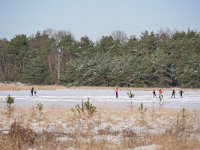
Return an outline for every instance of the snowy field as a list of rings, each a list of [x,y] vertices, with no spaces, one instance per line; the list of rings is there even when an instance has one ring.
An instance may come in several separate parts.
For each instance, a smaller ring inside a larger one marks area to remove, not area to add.
[[[177,89],[176,92],[176,98],[171,100],[171,89],[164,90],[164,97],[161,105],[158,98],[153,98],[152,91],[131,91],[135,94],[134,98],[129,98],[126,90],[119,91],[119,98],[115,99],[115,90],[104,90],[68,89],[63,89],[61,90],[41,90],[37,91],[37,96],[30,96],[30,90],[10,91],[0,91],[0,147],[4,146],[3,149],[8,149],[9,145],[13,146],[13,137],[10,138],[11,129],[10,127],[16,122],[18,123],[20,128],[15,128],[15,140],[19,143],[17,137],[27,135],[31,136],[29,131],[35,132],[35,140],[41,142],[35,142],[30,150],[41,149],[46,149],[51,142],[58,149],[72,150],[91,149],[101,149],[144,150],[167,149],[189,150],[199,149],[200,145],[200,90],[184,90],[183,98],[180,97]],[[65,108],[74,108],[74,105],[81,104],[82,100],[86,100],[89,98],[93,105],[97,107],[97,111],[91,118],[83,115],[75,115],[75,113]],[[13,97],[15,97],[15,108],[25,108],[23,109],[14,109],[13,114],[6,111],[6,104],[4,101],[9,94]],[[46,109],[40,111],[34,107],[39,103],[42,103]],[[148,109],[144,109],[145,111],[137,110],[142,102]],[[29,143],[24,142],[23,146],[30,147]],[[160,109],[150,109],[148,108],[162,108]],[[28,108],[34,106],[33,110]],[[129,109],[132,105],[133,109]],[[20,132],[17,130],[21,128]],[[59,107],[59,109],[54,108]]]
[[[0,108],[6,107],[5,102],[4,104],[5,99],[9,94],[13,97],[15,97],[15,107],[30,107],[34,106],[40,102],[46,106],[56,106],[70,108],[74,107],[76,104],[80,104],[82,100],[87,100],[88,97],[92,103],[97,107],[118,108],[124,108],[133,107],[138,108],[141,102],[145,107],[149,107],[160,108],[158,107],[167,108],[181,108],[196,109],[200,109],[200,90],[186,90],[183,94],[183,98],[180,98],[178,89],[176,92],[176,98],[171,100],[171,91],[164,90],[164,97],[161,105],[158,98],[153,98],[152,91],[131,91],[135,94],[134,98],[129,98],[126,91],[120,91],[118,100],[115,97],[115,90],[96,90],[74,89],[63,89],[61,90],[43,90],[37,91],[37,96],[30,96],[30,91],[25,90],[17,91],[0,91]],[[157,96],[158,94],[157,90],[156,92]]]

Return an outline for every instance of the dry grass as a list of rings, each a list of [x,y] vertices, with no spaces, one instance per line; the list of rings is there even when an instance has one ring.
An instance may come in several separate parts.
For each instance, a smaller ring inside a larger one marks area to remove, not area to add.
[[[145,125],[137,122],[141,120],[141,112],[136,109],[121,109],[117,110],[107,109],[97,109],[97,112],[90,118],[81,118],[75,117],[72,111],[68,109],[55,107],[47,108],[44,106],[44,110],[39,110],[35,107],[31,109],[26,108],[22,109],[15,109],[14,112],[8,114],[6,110],[0,110],[0,147],[6,150],[24,150],[30,148],[41,150],[45,149],[60,150],[72,147],[78,149],[89,149],[87,150],[96,149],[132,149],[135,147],[154,144],[161,145],[161,150],[171,150],[198,149],[200,146],[200,113],[198,110],[192,111],[188,110],[182,111],[183,110],[153,109],[147,109],[144,116]]]
[[[1,85],[0,86],[0,91],[10,90],[13,91],[25,90],[29,90],[33,87],[37,90],[51,90],[62,89],[67,88],[63,86],[53,85],[22,85],[24,86],[20,85],[8,84],[3,84]]]
[[[65,86],[53,85],[23,85],[7,84],[3,84],[1,85],[0,83],[0,91],[9,90],[17,91],[22,90],[29,90],[33,87],[35,87],[35,89],[40,90],[48,90],[65,89],[79,89],[96,90],[115,90],[115,87],[111,87],[95,86],[91,86],[93,87],[87,86],[83,86],[73,87],[75,86],[69,87]],[[120,90],[131,90],[140,91],[140,90],[149,91],[153,89],[149,88],[130,88],[122,87],[124,88],[120,88]]]

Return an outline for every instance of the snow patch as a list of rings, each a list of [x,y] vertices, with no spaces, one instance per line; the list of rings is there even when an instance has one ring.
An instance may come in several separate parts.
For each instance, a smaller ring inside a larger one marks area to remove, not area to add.
[[[152,145],[144,146],[137,147],[131,150],[158,150],[162,148],[163,146],[155,144]]]

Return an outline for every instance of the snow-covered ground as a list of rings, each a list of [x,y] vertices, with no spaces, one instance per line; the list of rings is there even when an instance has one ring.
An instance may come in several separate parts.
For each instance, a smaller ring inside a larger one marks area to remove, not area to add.
[[[69,108],[73,107],[77,104],[80,104],[82,100],[87,100],[88,97],[95,106],[100,107],[122,108],[127,107],[125,108],[132,107],[138,107],[142,102],[145,107],[149,107],[160,108],[158,107],[167,108],[179,108],[200,109],[200,90],[188,90],[183,92],[183,98],[180,98],[178,89],[176,92],[176,98],[171,100],[171,90],[164,90],[164,97],[161,105],[158,98],[153,98],[152,91],[131,91],[135,94],[134,98],[129,98],[125,90],[119,92],[119,98],[115,99],[115,91],[111,90],[97,90],[75,89],[63,89],[61,90],[43,90],[37,91],[37,96],[30,96],[30,91],[25,90],[17,91],[0,91],[0,108],[6,107],[4,103],[5,99],[9,94],[13,97],[15,97],[15,107],[21,107],[25,106],[30,107],[34,106],[40,102],[46,106],[61,106]],[[158,91],[156,94],[158,95]]]
[[[152,91],[131,91],[135,94],[134,98],[130,99],[127,94],[127,91],[123,90],[119,92],[119,98],[115,99],[115,90],[97,90],[75,89],[63,89],[61,90],[43,90],[37,91],[37,96],[30,96],[30,91],[26,90],[16,91],[0,91],[0,132],[7,134],[13,122],[18,121],[20,125],[26,128],[28,126],[35,132],[39,134],[46,130],[50,135],[55,134],[56,140],[60,143],[68,143],[64,145],[75,146],[79,146],[73,143],[81,143],[84,145],[89,145],[94,142],[106,145],[105,149],[122,149],[126,150],[130,149],[137,150],[139,149],[148,150],[158,149],[163,147],[167,149],[174,149],[169,139],[176,143],[173,135],[176,134],[178,139],[180,135],[188,140],[183,140],[184,143],[178,143],[180,147],[186,142],[190,144],[195,141],[200,143],[200,136],[199,132],[200,122],[200,90],[184,90],[183,98],[179,97],[178,89],[176,92],[176,99],[171,99],[171,90],[164,90],[164,97],[161,105],[158,98],[153,98]],[[82,117],[76,117],[72,111],[65,109],[66,108],[72,108],[83,100],[87,100],[88,97],[97,108],[97,112],[92,118]],[[39,111],[36,109],[16,109],[13,114],[8,114],[4,101],[9,94],[13,97],[15,97],[15,107],[19,108],[24,106],[31,107],[41,102],[45,106],[64,107],[64,109],[59,109],[49,108]],[[157,109],[147,109],[144,114],[137,110],[141,102],[145,107],[152,108],[176,108],[179,110]],[[118,108],[130,108],[132,103],[133,109],[122,109],[118,112]],[[126,145],[130,140],[133,145]],[[112,109],[98,109],[102,107]],[[158,135],[159,141],[154,137]],[[193,144],[193,147],[198,147],[198,145]],[[199,110],[190,110],[187,109],[198,109]],[[87,148],[79,148],[83,150]],[[181,109],[179,108],[188,108],[186,109]],[[166,137],[167,134],[170,137]],[[71,148],[79,150],[73,147]],[[164,136],[159,136],[163,134]]]

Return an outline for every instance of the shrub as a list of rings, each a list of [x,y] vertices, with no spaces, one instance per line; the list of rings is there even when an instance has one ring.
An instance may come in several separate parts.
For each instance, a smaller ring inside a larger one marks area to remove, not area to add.
[[[76,112],[77,112],[79,116],[85,116],[89,117],[93,115],[96,111],[96,107],[92,105],[92,102],[91,104],[88,97],[88,99],[85,103],[83,99],[81,105],[81,107],[79,104],[75,106],[74,110],[72,107],[72,110],[76,116]]]
[[[140,117],[137,121],[140,126],[143,126],[147,124],[147,122],[145,118],[145,113],[147,110],[147,108],[144,108],[143,103],[141,103],[139,109],[138,109],[140,113]]]
[[[36,107],[37,110],[42,111],[43,109],[43,104],[42,103],[38,103]]]
[[[139,109],[140,113],[142,114],[146,112],[147,108],[144,108],[143,103],[141,103]]]
[[[6,99],[7,107],[9,111],[11,111],[15,108],[11,106],[13,105],[12,104],[14,103],[15,98],[10,96],[9,94],[8,97]]]
[[[129,98],[133,98],[134,96],[134,95],[130,90],[128,93],[127,91],[127,96],[128,94]]]
[[[188,120],[188,116],[187,112],[185,108],[182,108],[180,112],[177,114],[177,118],[175,126],[176,128],[176,132],[183,132],[190,128],[189,121]]]

